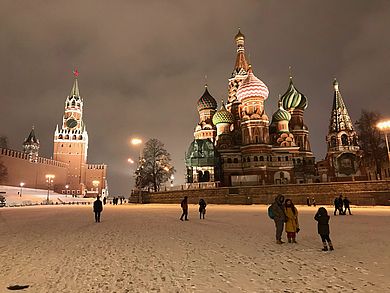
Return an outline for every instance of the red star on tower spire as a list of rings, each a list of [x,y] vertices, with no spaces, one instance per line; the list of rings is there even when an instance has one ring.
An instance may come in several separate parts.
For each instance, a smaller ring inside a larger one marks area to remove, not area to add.
[[[77,78],[79,76],[79,72],[77,68],[75,68],[73,72],[73,75]]]

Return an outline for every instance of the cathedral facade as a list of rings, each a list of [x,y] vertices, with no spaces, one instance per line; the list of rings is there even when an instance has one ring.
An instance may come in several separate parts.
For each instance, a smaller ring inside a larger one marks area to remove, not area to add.
[[[8,185],[19,186],[20,182],[24,182],[24,187],[45,189],[52,188],[59,193],[71,195],[77,197],[90,197],[107,194],[107,165],[103,164],[91,164],[87,163],[88,140],[88,135],[83,118],[83,99],[80,94],[77,77],[77,70],[70,94],[65,101],[64,113],[61,125],[57,125],[54,134],[54,145],[53,156],[50,160],[39,156],[40,143],[33,128],[28,136],[23,143],[23,151],[12,150],[8,149],[0,149],[0,159],[6,167],[8,172],[6,180],[3,184]],[[54,175],[52,186],[48,186],[46,175]]]
[[[199,123],[195,126],[194,139],[186,154],[187,183],[219,182],[223,186],[270,184],[284,184],[314,182],[318,178],[316,174],[315,159],[311,151],[309,137],[309,130],[304,121],[304,113],[308,104],[307,98],[295,86],[291,75],[286,92],[278,100],[278,109],[269,119],[264,106],[269,94],[269,90],[265,83],[256,76],[252,67],[247,61],[245,53],[245,36],[239,31],[235,38],[237,49],[236,59],[233,71],[228,81],[228,96],[226,104],[222,101],[221,108],[217,111],[217,102],[210,93],[207,86],[203,94],[196,103],[199,114]]]

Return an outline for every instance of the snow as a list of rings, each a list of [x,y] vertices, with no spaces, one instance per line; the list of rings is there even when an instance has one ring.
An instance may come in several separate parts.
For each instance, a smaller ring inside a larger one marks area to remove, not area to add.
[[[327,208],[331,215],[331,237],[336,251],[322,252],[321,241],[316,229],[316,223],[313,218],[317,208],[298,206],[301,230],[297,237],[298,244],[276,245],[274,239],[274,223],[267,217],[266,206],[248,206],[208,205],[205,221],[198,218],[197,206],[191,204],[189,222],[179,220],[181,212],[179,205],[105,205],[101,223],[93,223],[92,206],[37,206],[13,208],[0,208],[0,292],[6,291],[6,287],[12,285],[31,285],[25,292],[354,292],[390,292],[390,250],[389,246],[390,208],[383,207],[367,208],[352,207],[353,216],[333,216],[331,207]]]

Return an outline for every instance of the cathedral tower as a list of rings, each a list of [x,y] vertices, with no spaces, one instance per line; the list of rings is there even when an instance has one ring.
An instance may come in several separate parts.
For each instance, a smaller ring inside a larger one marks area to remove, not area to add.
[[[341,177],[361,175],[359,168],[360,164],[360,158],[361,152],[358,143],[358,137],[356,132],[339,89],[339,84],[335,78],[333,83],[334,91],[333,103],[328,134],[326,138],[327,144],[327,159],[330,171],[329,174],[330,177]]]
[[[64,162],[69,164],[68,181],[69,189],[73,191],[74,194],[83,194],[85,187],[85,171],[87,158],[88,142],[88,136],[85,125],[83,121],[83,100],[80,95],[77,78],[78,74],[77,69],[74,73],[75,76],[73,85],[70,94],[66,99],[65,104],[65,109],[62,121],[62,125],[60,127],[57,125],[54,136],[54,148],[53,159],[59,161]]]
[[[35,162],[36,164],[39,155],[39,151],[40,145],[39,141],[35,135],[34,126],[33,126],[28,137],[24,140],[23,145],[23,152],[27,154],[28,154],[29,160],[31,162]]]
[[[228,81],[228,102],[226,106],[227,110],[233,114],[234,120],[234,136],[237,144],[241,143],[240,121],[239,110],[239,102],[236,95],[239,87],[248,75],[249,65],[245,53],[245,35],[241,33],[240,28],[235,37],[235,42],[237,47],[236,52],[237,52],[236,59],[233,71]]]
[[[213,116],[216,111],[217,107],[217,103],[211,95],[208,90],[207,85],[205,85],[205,90],[203,94],[199,99],[197,103],[197,107],[199,115],[199,122],[195,129],[194,135],[195,139],[210,139],[213,143],[216,135],[216,130],[214,124],[213,126],[212,120]]]

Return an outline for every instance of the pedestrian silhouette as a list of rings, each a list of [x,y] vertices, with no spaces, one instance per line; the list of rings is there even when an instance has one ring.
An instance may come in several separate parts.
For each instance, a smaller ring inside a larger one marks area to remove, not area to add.
[[[203,216],[203,219],[205,219],[206,207],[207,205],[204,199],[200,199],[199,204],[199,215],[201,220]]]
[[[95,222],[100,222],[100,217],[101,213],[103,210],[103,206],[102,202],[99,198],[99,196],[97,196],[97,198],[94,202],[93,206],[93,210],[95,214]]]
[[[323,251],[328,251],[328,246],[329,244],[329,248],[331,251],[334,250],[331,240],[329,236],[330,232],[329,225],[330,216],[328,215],[327,211],[324,207],[320,207],[317,212],[314,218],[318,223],[318,233],[320,236],[323,243]]]
[[[188,198],[186,195],[183,200],[181,202],[182,214],[180,218],[181,221],[183,221],[183,217],[184,217],[185,221],[188,221]]]

